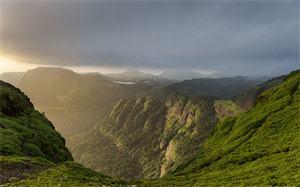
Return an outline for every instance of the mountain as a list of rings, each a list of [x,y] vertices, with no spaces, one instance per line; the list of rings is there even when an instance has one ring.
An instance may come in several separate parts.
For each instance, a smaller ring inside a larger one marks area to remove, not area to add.
[[[110,113],[109,117],[99,120],[93,130],[88,133],[74,137],[69,145],[70,149],[74,155],[75,160],[87,167],[115,177],[128,179],[135,178],[153,178],[164,175],[172,171],[183,162],[194,156],[197,152],[198,148],[205,139],[218,120],[227,116],[234,116],[243,111],[236,103],[225,99],[230,99],[235,95],[251,88],[257,82],[241,77],[235,77],[233,78],[211,79],[197,79],[189,81],[185,81],[165,86],[150,90],[145,94],[127,99],[121,99]],[[193,95],[182,91],[187,91],[193,87]],[[196,138],[190,135],[201,136],[201,138]],[[174,155],[170,156],[170,149]]]
[[[158,78],[163,79],[175,80],[180,81],[194,79],[203,77],[203,75],[202,74],[195,71],[183,70],[177,71],[179,70],[167,70],[169,71],[165,71],[158,76]]]
[[[28,97],[23,94],[20,90],[7,83],[0,81],[0,110],[1,116],[0,120],[1,124],[1,142],[0,151],[1,155],[15,155],[38,156],[56,162],[67,160],[73,160],[71,155],[65,146],[65,141],[55,129],[52,123],[42,114],[35,110]]]
[[[2,73],[0,76],[0,80],[4,81],[16,86],[17,85],[18,85],[24,74],[24,72],[4,72],[6,73]]]
[[[62,68],[50,67],[38,67],[40,68],[33,69],[26,72],[18,85],[18,87],[28,95],[36,106],[54,106],[61,103],[68,101],[67,93],[71,90],[75,89],[79,86],[81,82],[80,75],[70,70]]]
[[[216,102],[213,98],[188,98],[180,96],[168,96],[168,102],[162,98],[151,98],[144,96],[136,99],[122,100],[117,104],[108,119],[99,122],[95,129],[97,133],[108,132],[106,138],[118,140],[116,146],[127,154],[134,155],[133,159],[143,164],[148,163],[142,169],[152,174],[156,171],[157,162],[165,164],[164,169],[172,168],[164,177],[153,179],[144,179],[127,182],[121,181],[93,171],[71,161],[73,159],[65,147],[63,140],[44,115],[36,111],[28,98],[21,91],[6,83],[0,81],[0,123],[1,141],[0,163],[1,183],[10,186],[111,186],[117,185],[152,186],[284,186],[294,186],[299,184],[299,163],[300,151],[299,146],[300,70],[291,73],[282,79],[280,83],[269,88],[257,95],[253,106],[247,111],[239,113],[234,112],[237,108],[232,106],[231,102],[220,101]],[[148,157],[167,146],[163,161],[155,160],[148,162]],[[223,110],[226,106],[230,109],[234,109],[228,117],[219,114],[226,114],[228,110]],[[163,127],[163,136],[157,136],[157,127]],[[165,109],[166,121],[159,116]],[[219,118],[215,123],[211,123],[214,117]],[[136,147],[140,148],[131,148],[129,152],[124,151],[129,147]],[[205,115],[212,112],[217,115]],[[167,121],[166,127],[162,124]],[[93,148],[97,153],[97,147]],[[127,133],[128,138],[124,138]],[[26,138],[29,134],[30,138]]]
[[[116,81],[152,81],[157,79],[156,76],[152,75],[153,74],[144,73],[138,70],[130,69],[122,73],[108,74],[106,74],[106,76],[111,78]]]
[[[242,111],[238,105],[231,101],[219,100],[216,97],[202,96],[191,97],[162,91],[166,88],[159,88],[140,97],[126,99],[122,99],[116,104],[108,117],[98,122],[92,131],[82,136],[77,136],[71,141],[70,148],[74,156],[75,160],[85,166],[115,177],[128,179],[135,178],[153,178],[166,175],[174,170],[181,164],[192,158],[198,153],[200,145],[207,137],[219,119],[228,116],[234,116],[238,114]]]
[[[247,111],[239,106],[232,97],[233,100],[219,100],[227,98],[235,93],[240,93],[231,90],[245,89],[254,83],[239,77],[236,78],[214,79],[218,86],[223,79],[223,93],[229,95],[216,97],[217,96],[210,97],[203,95],[190,96],[189,94],[173,94],[174,88],[165,93],[159,90],[142,97],[124,100],[120,100],[115,106],[108,118],[98,122],[94,129],[84,137],[76,137],[76,139],[70,147],[77,161],[85,166],[115,177],[130,178],[155,178],[161,176],[167,176],[171,173],[178,174],[179,168],[183,168],[190,162],[202,154],[202,149],[217,130],[225,136],[228,129],[224,129],[228,121],[238,118],[244,115],[242,123],[251,123],[260,117],[259,112],[249,118],[249,122],[247,117],[250,110],[256,110],[255,108]],[[260,85],[266,85],[262,91],[254,96],[255,103],[259,103],[259,96],[265,92],[269,92],[277,86],[282,84],[282,77],[268,81]],[[204,86],[203,89],[197,88],[204,93],[213,95],[216,90]],[[252,129],[245,129],[240,132],[247,131],[248,136]],[[121,164],[113,160],[120,160],[125,161]],[[178,186],[174,183],[170,183],[169,186]],[[217,152],[218,148],[211,147]],[[133,162],[136,167],[131,167]],[[205,79],[210,83],[211,79]],[[164,186],[163,182],[158,186]],[[124,152],[121,154],[115,151]],[[210,151],[210,146],[206,148]],[[203,80],[199,83],[203,84]],[[239,125],[243,128],[242,124]]]
[[[218,123],[200,149],[200,153],[193,159],[177,168],[177,169],[172,175],[156,180],[146,180],[140,185],[151,186],[223,186],[252,186],[261,185],[284,186],[291,186],[299,184],[299,159],[300,155],[299,142],[299,136],[300,128],[299,124],[300,96],[300,70],[291,73],[283,79],[281,83],[274,87],[259,94],[256,98],[255,105],[250,110],[235,117],[230,117],[223,120]]]
[[[171,97],[165,101],[150,97],[142,97],[137,99],[121,100],[116,104],[108,119],[103,121],[99,121],[93,132],[87,136],[92,139],[87,142],[85,137],[76,137],[77,141],[72,141],[73,145],[69,145],[75,156],[75,160],[86,166],[116,177],[130,178],[140,178],[145,177],[149,178],[158,177],[173,169],[184,160],[188,160],[196,154],[198,145],[202,142],[216,123],[216,119],[213,104],[213,100],[199,99],[192,99],[177,97]],[[110,163],[112,159],[122,160],[122,164],[118,165],[118,162]],[[135,162],[137,167],[128,169],[128,165]],[[121,150],[126,154],[115,154],[115,150]],[[119,169],[115,173],[115,168]],[[99,162],[102,164],[93,164]]]
[[[62,68],[42,67],[40,68],[32,69],[25,73],[22,79],[18,85],[18,87],[28,95],[39,111],[44,112],[49,119],[54,122],[58,131],[68,138],[71,135],[80,132],[92,129],[96,120],[105,116],[107,116],[112,109],[114,103],[122,98],[126,98],[139,93],[143,89],[142,86],[136,85],[122,85],[116,84],[109,80],[104,76],[98,73],[79,74],[67,69]]]
[[[72,156],[65,146],[65,142],[59,133],[55,131],[53,124],[42,114],[35,110],[29,98],[18,89],[7,83],[0,81],[0,169],[0,185],[5,184],[9,186],[54,186],[63,185],[71,186],[86,185],[104,185],[121,184],[125,182],[112,179],[112,178],[90,170],[85,168],[80,165],[73,162]]]
[[[42,114],[35,110],[28,97],[23,94],[20,90],[9,84],[2,81],[0,81],[0,138],[0,150],[1,160],[0,164],[1,170],[5,170],[9,164],[3,161],[3,156],[16,156],[20,157],[24,156],[29,157],[39,157],[56,163],[68,160],[74,160],[65,145],[65,141],[60,134],[56,132],[52,123]],[[6,181],[9,174],[8,172],[2,173],[1,182]],[[20,174],[21,178],[24,174]],[[23,168],[24,171],[27,168]]]
[[[191,97],[195,96],[214,97],[221,99],[230,99],[235,96],[239,94],[243,93],[255,86],[260,81],[244,78],[246,77],[230,77],[226,78],[202,78],[190,80],[187,80],[169,85],[164,88],[163,91],[169,93],[175,93],[184,96]]]

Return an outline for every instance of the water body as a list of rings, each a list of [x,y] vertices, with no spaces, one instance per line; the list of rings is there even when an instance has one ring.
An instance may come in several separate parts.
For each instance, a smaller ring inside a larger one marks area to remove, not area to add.
[[[135,82],[125,81],[114,81],[114,83],[118,84],[122,84],[131,85],[135,84]]]

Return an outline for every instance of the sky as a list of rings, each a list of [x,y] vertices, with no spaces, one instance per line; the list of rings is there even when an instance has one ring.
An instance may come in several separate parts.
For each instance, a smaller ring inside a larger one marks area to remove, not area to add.
[[[56,66],[67,67],[79,71],[117,72],[132,68],[157,73],[167,70],[196,70],[204,73],[215,72],[232,75],[265,75],[282,74],[300,68],[300,2],[289,0],[266,0],[262,1],[248,0],[221,0],[203,1],[139,0],[97,0],[89,1],[54,0],[32,1],[0,0],[0,51],[1,71],[22,71],[38,66]]]

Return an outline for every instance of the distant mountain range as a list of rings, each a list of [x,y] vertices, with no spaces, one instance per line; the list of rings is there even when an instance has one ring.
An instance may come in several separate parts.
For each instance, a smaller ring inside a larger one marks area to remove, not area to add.
[[[107,76],[114,79],[114,80],[123,81],[143,81],[164,80],[168,80],[179,81],[192,79],[204,77],[202,74],[195,71],[183,70],[171,70],[165,71],[159,75],[158,76],[147,73],[144,73],[138,70],[131,70],[131,69],[122,73],[110,74],[106,74],[106,76]]]
[[[167,92],[171,92],[190,97],[196,96],[200,96],[215,97],[221,99],[230,99],[234,96],[244,92],[248,90],[259,83],[261,81],[254,79],[250,79],[243,77],[237,76],[239,77],[217,78],[201,78],[189,80],[183,80],[185,81],[175,83],[165,87],[163,90]]]
[[[105,74],[97,73],[81,73],[82,76],[90,77],[96,77],[100,78],[100,77],[104,80],[108,80],[118,82],[131,82],[135,83],[142,82],[151,84],[155,84],[158,82],[167,84],[181,81],[185,80],[189,80],[203,78],[218,78],[231,77],[220,73],[221,72],[215,72],[208,75],[204,75],[196,71],[190,70],[167,70],[158,75],[154,75],[149,73],[145,73],[141,71],[134,69],[129,69],[124,72],[120,73]],[[8,82],[14,85],[18,85],[22,78],[25,72],[7,72],[0,75],[0,80]],[[246,78],[252,80],[258,80],[264,82],[272,77],[251,77],[247,76]],[[56,68],[59,69],[61,68]]]

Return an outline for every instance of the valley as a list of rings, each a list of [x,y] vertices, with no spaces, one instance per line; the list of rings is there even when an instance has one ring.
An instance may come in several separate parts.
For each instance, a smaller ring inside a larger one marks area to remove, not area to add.
[[[259,80],[249,80],[243,77],[211,79],[203,78],[174,83],[170,82],[167,86],[165,80],[160,84],[139,83],[134,85],[116,84],[108,78],[100,74],[77,74],[69,70],[60,68],[37,68],[24,74],[19,83],[20,88],[29,95],[36,108],[43,113],[54,123],[56,128],[66,139],[67,146],[71,151],[76,162],[80,163],[87,167],[114,177],[126,179],[157,178],[173,172],[181,165],[185,164],[199,154],[202,144],[218,123],[227,117],[234,117],[250,108],[255,103],[246,100],[254,100],[258,94],[279,84],[283,78],[275,79],[264,84],[259,84]],[[242,108],[247,103],[246,110]],[[255,89],[250,89],[256,85]]]
[[[214,97],[184,95],[184,92],[175,93],[156,91],[161,89],[168,90],[163,87],[154,89],[150,92],[141,94],[138,96],[120,99],[113,105],[111,113],[102,119],[97,119],[93,127],[69,137],[69,146],[75,161],[84,165],[82,166],[74,163],[71,155],[64,146],[64,140],[55,132],[51,133],[59,138],[51,138],[50,134],[44,137],[39,134],[47,129],[53,129],[49,121],[45,121],[45,117],[34,109],[28,98],[17,89],[7,83],[1,82],[1,153],[0,165],[3,170],[1,183],[22,185],[59,184],[85,186],[97,186],[101,184],[132,184],[142,186],[184,186],[221,185],[251,185],[263,184],[270,185],[284,185],[297,183],[297,158],[299,154],[299,140],[297,136],[299,129],[299,93],[300,71],[294,71],[290,75],[280,78],[280,81],[269,81],[256,87],[265,89],[255,96],[253,106],[247,110],[243,110],[236,102]],[[17,143],[29,135],[23,132],[25,128],[37,139],[29,139],[28,145]],[[54,148],[45,149],[45,145],[38,141],[40,138],[51,141],[47,145]],[[36,122],[36,126],[25,123],[25,119]],[[61,181],[60,172],[65,172],[66,180]],[[18,174],[13,170],[8,170],[12,167],[20,167]],[[99,171],[107,175],[100,174],[85,168],[83,166]],[[66,151],[51,151],[49,150],[61,149]],[[115,180],[105,175],[114,176]],[[34,177],[27,178],[28,173]],[[30,159],[37,156],[41,159]],[[15,182],[11,182],[16,175]],[[17,101],[19,105],[12,104]],[[55,157],[54,153],[60,153]],[[25,170],[21,168],[33,168]]]
[[[44,68],[40,67],[26,72],[19,83],[19,87],[29,96],[37,109],[42,112],[55,124],[56,128],[66,139],[67,146],[71,151],[76,162],[80,163],[87,167],[114,177],[126,179],[149,178],[155,178],[165,175],[192,158],[197,154],[200,146],[214,127],[222,113],[223,117],[230,115],[237,114],[242,110],[238,107],[232,107],[226,99],[233,98],[236,94],[245,92],[258,82],[241,77],[210,79],[204,78],[184,81],[176,83],[172,80],[166,80],[151,82],[140,82],[152,76],[134,71],[130,71],[118,75],[120,81],[137,80],[136,84],[117,84],[108,77],[97,73],[78,74],[70,70],[61,68]],[[133,72],[130,79],[125,75],[129,72]]]

